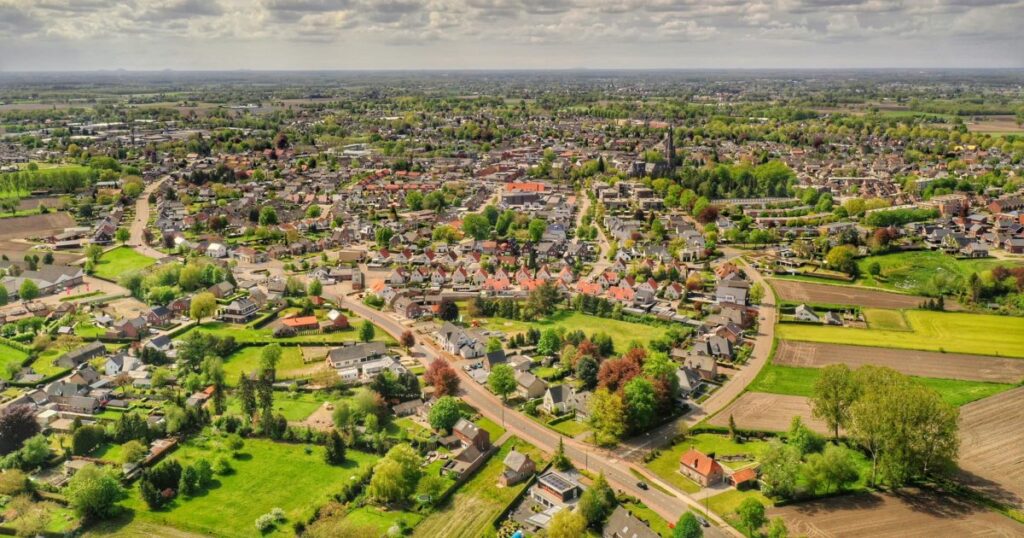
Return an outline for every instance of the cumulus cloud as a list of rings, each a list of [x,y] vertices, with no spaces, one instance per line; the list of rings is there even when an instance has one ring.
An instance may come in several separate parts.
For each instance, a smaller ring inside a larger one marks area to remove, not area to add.
[[[539,65],[700,67],[701,62],[717,66],[854,65],[933,65],[944,60],[934,54],[935,47],[960,52],[947,63],[959,65],[982,61],[997,65],[1024,66],[1019,21],[1024,20],[1024,0],[681,0],[0,0],[0,49],[19,50],[19,56],[5,60],[5,68],[62,67],[60,49],[73,50],[93,68],[123,67],[117,63],[131,50],[132,67],[188,67],[168,60],[168,51],[192,53],[181,62],[199,57],[205,67],[323,68],[366,67],[528,67],[536,60]],[[359,50],[359,55],[338,55],[338,50]],[[683,53],[695,64],[677,64]]]

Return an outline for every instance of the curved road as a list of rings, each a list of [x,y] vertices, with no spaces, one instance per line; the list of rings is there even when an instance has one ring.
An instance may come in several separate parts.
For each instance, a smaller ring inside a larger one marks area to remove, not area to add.
[[[564,440],[566,455],[580,468],[603,473],[613,486],[641,499],[646,505],[670,522],[675,522],[688,508],[697,513],[704,513],[704,507],[696,500],[681,492],[675,491],[656,478],[620,459],[611,453],[562,436],[514,410],[503,405],[499,398],[471,379],[461,368],[455,368],[461,378],[462,398],[488,418],[503,426],[507,430],[551,454],[556,450],[560,438]],[[345,301],[345,306],[357,314],[372,321],[397,339],[407,329],[389,315],[366,306],[353,298]],[[431,345],[429,337],[420,336],[420,342],[414,349],[420,352],[418,357],[425,365],[447,354]],[[742,536],[713,512],[706,516],[722,527],[707,529],[706,536]],[[648,482],[656,483],[675,494],[671,495],[654,489],[643,490],[635,486],[639,479],[630,473],[630,469],[641,471]]]
[[[167,178],[165,177],[147,186],[137,199],[135,215],[130,227],[130,238],[127,244],[133,247],[137,251],[142,254],[158,259],[165,257],[165,254],[151,247],[145,243],[144,236],[144,232],[148,224],[150,216],[150,205],[148,198]]]

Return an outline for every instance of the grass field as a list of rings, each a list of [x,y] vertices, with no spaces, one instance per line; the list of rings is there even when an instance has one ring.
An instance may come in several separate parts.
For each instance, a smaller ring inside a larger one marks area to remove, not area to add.
[[[224,373],[228,385],[233,386],[238,382],[239,376],[242,372],[251,373],[256,371],[259,367],[260,359],[263,348],[262,346],[248,346],[240,349],[231,354],[224,362]],[[313,368],[317,367],[320,363],[313,363],[307,364],[303,362],[302,349],[297,346],[281,346],[282,355],[276,370],[278,379],[290,379],[299,376]]]
[[[966,279],[971,273],[989,270],[998,265],[1012,265],[1014,263],[989,259],[969,260],[960,260],[938,251],[915,251],[866,257],[857,261],[861,276],[856,284],[892,289],[915,294],[936,295],[936,291],[930,282],[934,276],[939,275],[959,279]],[[876,278],[869,273],[868,268],[876,261],[881,268],[880,278]]]
[[[741,503],[748,498],[753,498],[759,501],[767,508],[773,506],[773,502],[756,490],[739,491],[734,489],[711,497],[707,499],[706,504],[711,511],[716,513],[725,519],[734,526],[739,525],[739,520],[736,515],[736,511]]]
[[[791,340],[935,351],[1024,358],[1024,318],[991,315],[924,311],[908,311],[904,314],[912,331],[876,330],[802,324],[778,324],[777,333],[780,338]]]
[[[863,313],[866,319],[869,328],[879,330],[906,331],[911,330],[902,311],[898,310],[876,309],[864,309]]]
[[[820,369],[816,368],[790,367],[771,364],[765,366],[748,388],[750,391],[797,396],[812,397],[814,385],[820,374]],[[947,403],[959,406],[1006,391],[1015,386],[1010,384],[921,377],[913,377],[914,380],[938,392]]]
[[[373,506],[368,505],[356,509],[348,513],[341,523],[342,527],[334,530],[339,531],[345,536],[345,529],[357,529],[356,533],[361,532],[365,529],[372,529],[380,536],[385,536],[390,528],[400,521],[404,522],[407,528],[415,527],[423,518],[422,514],[402,511],[389,511]]]
[[[155,263],[154,259],[136,252],[133,248],[125,246],[121,246],[106,252],[100,257],[99,261],[94,268],[94,272],[95,276],[108,280],[116,281],[122,274],[143,269]]]
[[[246,439],[241,458],[231,459],[234,473],[217,477],[212,488],[191,498],[177,498],[165,509],[150,511],[140,497],[137,488],[133,488],[125,504],[131,511],[127,525],[119,529],[119,534],[140,536],[148,533],[131,531],[135,521],[148,522],[212,536],[245,537],[257,535],[254,529],[255,519],[276,507],[283,508],[287,518],[271,535],[291,536],[291,523],[309,515],[312,509],[328,501],[331,494],[336,493],[340,484],[355,474],[359,469],[373,464],[377,457],[350,449],[346,453],[347,461],[342,466],[331,466],[323,463],[323,447],[316,446],[306,455],[305,445],[277,443],[258,439]],[[177,450],[170,458],[185,462],[201,458],[212,459],[218,454],[219,441],[191,440]]]
[[[505,429],[498,424],[484,417],[482,417],[475,421],[476,425],[488,432],[490,440],[494,442],[505,433]]]
[[[353,328],[334,332],[309,335],[302,335],[286,338],[274,338],[272,329],[266,328],[255,329],[247,325],[240,325],[216,321],[207,321],[179,335],[176,339],[180,339],[193,330],[210,334],[221,337],[232,336],[238,343],[267,343],[295,341],[327,344],[354,341],[358,340],[359,330],[362,320],[356,316],[348,316]],[[377,326],[374,340],[393,344],[397,342],[384,331]]]
[[[28,357],[28,354],[3,343],[0,343],[0,378],[7,380],[11,379],[10,370],[14,365],[20,367]]]
[[[662,452],[658,457],[646,464],[647,468],[663,480],[688,493],[695,493],[700,490],[700,485],[679,473],[679,463],[681,455],[692,447],[697,449],[706,454],[713,453],[717,456],[750,456],[742,461],[725,463],[732,467],[740,467],[761,458],[768,445],[765,441],[750,441],[743,443],[737,443],[731,440],[727,436],[705,433],[689,436],[683,441]]]
[[[590,431],[590,429],[586,423],[573,419],[568,419],[556,424],[549,426],[553,429],[569,437],[575,437],[579,435]]]
[[[326,394],[302,392],[294,393],[275,391],[273,403],[274,412],[282,414],[288,421],[299,422],[304,420],[326,402],[337,401]],[[228,398],[227,413],[241,414],[241,403],[236,397]]]
[[[413,536],[428,538],[444,537],[449,538],[478,538],[495,534],[491,524],[494,518],[505,509],[525,486],[525,482],[514,487],[504,488],[496,486],[498,477],[504,470],[503,460],[512,448],[529,455],[536,463],[539,470],[543,465],[543,458],[539,451],[530,445],[515,438],[510,438],[467,483],[463,485],[445,505],[427,517],[415,528]]]
[[[502,318],[476,318],[486,329],[502,331],[509,335],[526,331],[531,327],[535,327],[543,331],[548,328],[563,328],[567,331],[582,330],[587,336],[597,333],[605,333],[612,338],[616,351],[621,353],[629,349],[630,343],[635,341],[647,346],[651,341],[665,335],[667,328],[660,325],[649,325],[588,315],[573,311],[561,311],[548,318],[532,322],[527,322]]]
[[[671,538],[673,531],[669,528],[668,523],[655,512],[641,502],[623,503],[623,507],[627,509],[632,515],[647,523],[651,529],[663,538]]]

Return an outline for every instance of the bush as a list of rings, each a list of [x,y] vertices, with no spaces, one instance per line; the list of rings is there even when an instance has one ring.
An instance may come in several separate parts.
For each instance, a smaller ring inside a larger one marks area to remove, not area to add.
[[[257,518],[255,522],[255,526],[258,531],[262,533],[267,531],[274,525],[275,521],[274,517],[270,514],[263,514]]]

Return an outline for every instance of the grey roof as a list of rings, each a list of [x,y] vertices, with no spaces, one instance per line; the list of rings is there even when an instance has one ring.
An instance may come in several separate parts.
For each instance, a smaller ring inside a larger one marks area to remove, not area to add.
[[[568,400],[571,393],[569,387],[564,384],[553,386],[549,386],[548,391],[551,395],[553,403],[557,404]]]
[[[328,356],[332,362],[340,362],[349,360],[369,358],[386,353],[386,345],[382,342],[372,342],[360,344],[349,345],[333,349],[329,352]]]
[[[619,506],[612,513],[606,522],[602,536],[605,538],[659,538],[659,535],[655,532],[643,521],[637,518],[624,508]]]
[[[507,455],[503,462],[506,467],[515,471],[519,472],[523,470],[528,461],[532,461],[528,456],[513,449]]]

